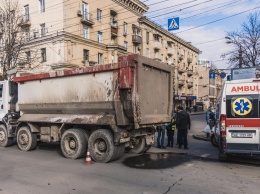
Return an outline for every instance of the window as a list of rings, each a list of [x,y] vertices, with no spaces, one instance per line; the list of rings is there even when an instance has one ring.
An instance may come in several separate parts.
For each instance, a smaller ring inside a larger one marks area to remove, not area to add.
[[[146,57],[150,57],[150,52],[148,47],[146,50]]]
[[[159,41],[159,35],[158,34],[154,34],[154,41],[160,42]]]
[[[42,48],[41,50],[41,54],[42,62],[46,62],[47,61],[46,54],[46,48]]]
[[[4,45],[4,41],[3,37],[0,36],[0,47],[3,47]]]
[[[97,19],[100,23],[102,19],[102,10],[98,9],[97,10]]]
[[[25,12],[24,18],[24,22],[28,22],[29,20],[29,5],[25,5],[27,6],[24,6],[24,14]]]
[[[29,41],[30,39],[30,30],[31,29],[27,28],[25,30],[25,41]]]
[[[98,32],[98,42],[101,43],[102,43],[102,32]]]
[[[40,25],[41,29],[41,35],[42,37],[46,35],[46,32],[45,23]]]
[[[0,36],[0,47],[3,47],[4,45],[4,41],[3,37]]]
[[[137,52],[137,46],[135,45],[133,45],[133,53],[136,54]]]
[[[164,54],[161,54],[161,61],[164,62]]]
[[[82,14],[84,19],[89,19],[88,6],[88,4],[84,2],[82,2]]]
[[[45,0],[39,0],[40,6],[40,13],[46,12],[45,11]]]
[[[125,21],[123,25],[124,35],[127,35],[127,23]]]
[[[31,58],[31,53],[32,52],[29,51],[25,52],[27,61],[28,62],[30,62]]]
[[[98,53],[98,64],[103,64],[103,54],[102,53]]]
[[[89,50],[83,49],[83,60],[85,61],[89,61]]]
[[[124,41],[124,47],[127,48],[128,46],[128,42],[126,41]]]
[[[154,58],[158,58],[158,52],[156,50],[154,53]]]
[[[87,39],[89,38],[89,30],[87,26],[83,26],[83,37]]]
[[[146,42],[148,45],[149,41],[149,32],[146,32]]]

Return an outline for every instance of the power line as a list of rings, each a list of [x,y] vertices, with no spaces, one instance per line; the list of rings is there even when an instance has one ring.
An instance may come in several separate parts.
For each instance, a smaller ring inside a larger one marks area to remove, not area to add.
[[[195,27],[190,28],[186,30],[181,31],[174,34],[184,33],[183,32],[195,29],[200,27],[214,23],[220,21],[233,17],[247,12],[255,9],[260,8],[260,6],[257,7],[241,12],[237,13],[238,14],[234,14],[230,16],[229,16],[216,20],[203,24]]]

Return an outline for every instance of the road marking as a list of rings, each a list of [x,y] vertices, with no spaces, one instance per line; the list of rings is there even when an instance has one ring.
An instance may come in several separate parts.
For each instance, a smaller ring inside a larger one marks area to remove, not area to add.
[[[204,154],[199,157],[207,158],[212,154]]]

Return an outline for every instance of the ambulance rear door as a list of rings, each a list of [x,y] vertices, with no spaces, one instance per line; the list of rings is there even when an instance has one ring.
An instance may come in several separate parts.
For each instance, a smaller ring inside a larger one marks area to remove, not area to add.
[[[226,91],[226,148],[225,153],[260,154],[260,147],[259,149],[260,141],[260,137],[259,133],[260,127],[260,121],[259,116],[260,104],[259,91],[260,87],[259,82],[254,82],[254,80],[248,80],[247,82],[239,83],[232,83],[227,84]]]

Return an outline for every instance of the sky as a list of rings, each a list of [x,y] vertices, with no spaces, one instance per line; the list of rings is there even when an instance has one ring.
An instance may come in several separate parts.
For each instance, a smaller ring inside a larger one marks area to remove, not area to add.
[[[241,28],[241,24],[247,20],[249,14],[260,10],[260,0],[140,0],[143,2],[150,8],[145,15],[151,20],[162,26],[165,30],[167,27],[169,18],[178,17],[180,18],[180,29],[170,32],[189,42],[203,52],[199,57],[201,59],[207,59],[213,63],[218,69],[226,69],[230,67],[227,61],[222,59],[220,55],[226,52],[234,50],[233,46],[226,43],[225,36],[227,36],[228,32],[239,31]]]

